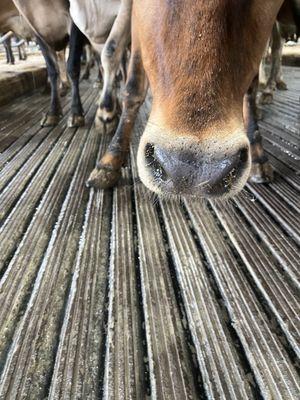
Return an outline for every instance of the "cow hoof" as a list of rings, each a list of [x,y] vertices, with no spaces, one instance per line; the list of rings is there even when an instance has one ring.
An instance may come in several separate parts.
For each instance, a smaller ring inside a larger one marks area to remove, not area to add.
[[[78,115],[72,114],[68,119],[68,126],[69,128],[82,127],[85,125],[85,120],[84,116],[80,115]]]
[[[263,92],[261,96],[261,101],[260,99],[261,104],[265,105],[272,104],[273,100],[273,93]]]
[[[273,181],[274,179],[274,172],[272,167],[270,163],[268,161],[262,164],[258,163],[253,163],[251,169],[249,180],[250,182],[255,183],[269,183]]]
[[[284,81],[280,80],[281,81],[276,82],[276,87],[278,90],[282,90],[283,91],[288,89],[287,86],[287,85]]]
[[[100,119],[100,120],[106,124],[112,122],[116,118],[117,114],[116,109],[115,109],[112,111],[108,111],[107,109],[98,107],[96,114],[96,118]]]
[[[60,120],[60,116],[58,115],[54,115],[46,113],[43,117],[41,121],[41,127],[52,127],[57,126]]]
[[[106,189],[110,188],[115,187],[121,176],[121,170],[114,170],[102,168],[95,168],[90,175],[86,183],[87,187],[92,187],[96,189]]]
[[[105,134],[109,135],[113,133],[116,129],[118,124],[118,118],[114,118],[112,121],[106,122],[102,121],[96,114],[95,121],[95,129],[101,134]]]

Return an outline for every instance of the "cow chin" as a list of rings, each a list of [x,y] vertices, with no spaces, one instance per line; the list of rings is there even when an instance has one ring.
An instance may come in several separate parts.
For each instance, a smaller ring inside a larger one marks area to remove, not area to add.
[[[234,196],[244,187],[250,173],[251,163],[249,142],[243,127],[228,135],[218,135],[201,138],[191,135],[184,135],[172,134],[156,129],[153,124],[148,124],[142,137],[139,145],[137,161],[139,177],[145,186],[152,191],[163,197],[175,197],[216,198],[224,200]]]

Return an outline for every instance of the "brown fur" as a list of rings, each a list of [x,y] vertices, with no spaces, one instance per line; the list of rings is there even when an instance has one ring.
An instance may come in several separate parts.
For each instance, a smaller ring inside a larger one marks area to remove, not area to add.
[[[243,121],[243,99],[258,71],[261,58],[283,0],[133,0],[132,23],[132,45],[131,66],[135,57],[140,56],[139,69],[144,68],[150,84],[153,100],[151,113],[139,146],[137,161],[139,175],[143,183],[150,189],[160,194],[186,194],[229,197],[241,190],[249,175],[251,168],[250,148],[256,161],[255,182],[267,181],[272,174],[260,144],[255,135],[257,131],[249,94],[246,102],[248,113]],[[106,154],[92,175],[90,183],[104,188],[110,179],[105,172],[112,168],[120,168],[127,146],[129,131],[133,126],[138,104],[143,98],[143,90],[138,90],[135,94],[140,101],[131,103],[130,98],[134,98],[134,87],[142,88],[141,78],[144,74],[133,73],[127,81],[126,89],[128,98],[123,104],[122,116],[116,133]],[[234,178],[229,189],[224,183],[229,176]],[[213,185],[209,190],[202,189],[207,181]],[[229,169],[222,169],[225,162]],[[129,86],[130,78],[135,85]],[[250,143],[245,132],[249,133]],[[110,184],[115,185],[115,178]]]
[[[159,108],[168,127],[172,129],[181,129],[197,135],[213,122],[221,120],[230,113],[240,116],[242,109],[242,98],[257,71],[263,51],[282,1],[214,0],[183,0],[166,1],[156,0],[146,0],[142,2],[134,1],[134,23],[138,25],[138,36],[141,46],[144,64],[154,96],[153,108]]]

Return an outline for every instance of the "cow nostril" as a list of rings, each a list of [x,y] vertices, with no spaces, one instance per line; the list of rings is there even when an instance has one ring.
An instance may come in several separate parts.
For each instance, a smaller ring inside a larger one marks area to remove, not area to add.
[[[145,154],[146,166],[151,169],[152,174],[153,176],[156,180],[167,181],[169,178],[165,170],[161,164],[157,159],[155,156],[155,149],[153,145],[149,143],[145,145]]]
[[[148,165],[148,163],[151,164],[153,162],[154,158],[154,146],[152,144],[148,143],[147,145],[146,143],[145,150],[145,158],[147,162]]]
[[[249,151],[248,153],[248,148],[244,148],[240,150],[239,155],[239,161],[242,163],[246,163],[248,161],[248,157]]]

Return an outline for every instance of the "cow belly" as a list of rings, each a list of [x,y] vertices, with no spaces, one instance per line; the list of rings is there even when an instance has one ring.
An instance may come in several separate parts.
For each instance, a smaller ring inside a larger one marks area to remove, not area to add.
[[[92,43],[101,44],[105,41],[110,31],[119,9],[120,5],[120,0],[109,0],[111,1],[103,0],[70,0],[70,13],[74,22],[78,27],[88,38]]]

